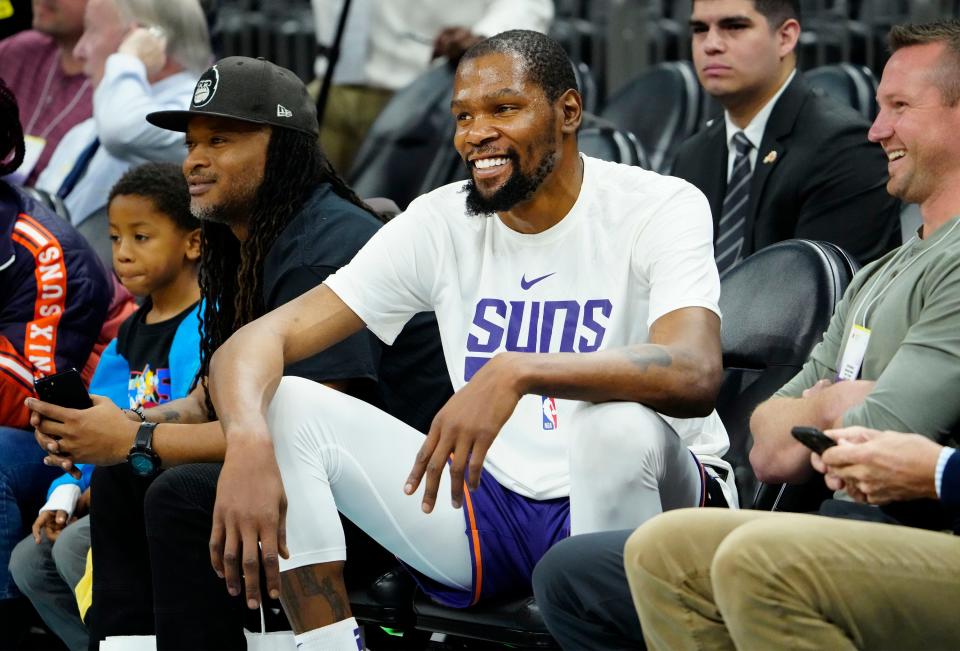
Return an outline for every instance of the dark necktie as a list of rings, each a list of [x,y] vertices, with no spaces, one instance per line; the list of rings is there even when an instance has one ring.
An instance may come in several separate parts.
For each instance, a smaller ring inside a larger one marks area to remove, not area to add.
[[[749,199],[750,181],[752,174],[749,156],[752,145],[743,132],[739,131],[733,135],[733,144],[736,150],[733,169],[727,185],[727,190],[722,207],[722,214],[718,225],[716,242],[714,247],[715,257],[718,269],[721,274],[740,261],[745,235],[745,224]]]
[[[77,158],[73,167],[62,183],[57,193],[60,198],[66,198],[74,188],[86,171],[92,159],[100,145],[99,139],[97,138],[84,149]]]

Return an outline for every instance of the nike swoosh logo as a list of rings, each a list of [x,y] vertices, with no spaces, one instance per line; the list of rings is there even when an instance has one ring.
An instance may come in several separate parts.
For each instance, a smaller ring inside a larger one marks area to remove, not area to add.
[[[521,286],[522,290],[527,290],[537,283],[555,274],[557,272],[553,272],[537,278],[527,281],[524,274],[521,279]]]

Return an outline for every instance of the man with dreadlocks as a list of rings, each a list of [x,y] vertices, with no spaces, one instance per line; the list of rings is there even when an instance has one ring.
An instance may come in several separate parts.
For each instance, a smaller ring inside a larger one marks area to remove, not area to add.
[[[268,594],[280,594],[301,649],[353,649],[357,632],[340,572],[346,555],[337,509],[402,559],[432,598],[460,607],[494,596],[529,591],[532,568],[548,547],[567,535],[630,526],[667,509],[703,504],[707,474],[696,455],[722,455],[728,438],[712,407],[721,379],[719,279],[713,259],[711,215],[704,194],[682,180],[581,156],[576,145],[582,107],[571,63],[558,43],[536,32],[518,30],[499,34],[468,49],[456,71],[451,108],[456,124],[455,145],[472,178],[428,193],[379,231],[350,263],[315,289],[239,330],[213,355],[209,386],[226,435],[227,452],[219,483],[210,548],[214,568],[237,595],[244,580],[249,607],[258,605],[261,549]],[[389,344],[413,313],[435,310],[450,374],[457,391],[436,416],[426,438],[380,410],[315,383],[283,376],[284,366],[325,349],[365,326]],[[414,462],[407,474],[401,460]]]
[[[202,223],[200,288],[205,304],[199,387],[189,398],[142,411],[144,422],[127,420],[116,409],[56,410],[64,428],[80,431],[86,449],[99,448],[92,493],[112,492],[111,508],[99,511],[92,504],[91,523],[95,533],[91,643],[112,635],[157,633],[158,648],[234,648],[243,646],[243,603],[228,596],[209,568],[207,546],[220,464],[224,453],[224,437],[207,396],[207,373],[213,352],[238,328],[313,288],[346,263],[383,223],[336,174],[318,146],[316,110],[302,82],[290,71],[263,60],[229,56],[208,69],[197,82],[189,110],[154,112],[146,117],[155,126],[185,132],[187,155],[182,167],[190,190],[191,211]],[[423,313],[412,320],[394,346],[384,347],[368,332],[360,332],[319,354],[289,365],[284,372],[331,386],[385,410],[422,432],[451,393],[434,317]],[[130,533],[131,515],[117,503],[126,495],[130,509],[143,509],[144,530]],[[132,472],[137,456],[153,456],[153,468],[170,468],[159,474]],[[53,457],[59,465],[88,460]],[[104,562],[112,564],[109,574],[95,569]],[[41,431],[57,427],[37,418]],[[49,408],[36,404],[38,415],[50,414]],[[54,448],[68,454],[60,440]],[[42,445],[55,444],[42,436]]]
[[[18,539],[24,536],[44,499],[46,487],[58,474],[57,468],[42,465],[43,451],[38,450],[28,429],[29,414],[23,399],[34,395],[33,380],[73,367],[82,371],[91,355],[108,312],[113,293],[109,281],[93,251],[80,234],[64,220],[14,186],[0,180],[0,372],[0,633],[0,648],[16,642],[14,633],[23,619],[15,614],[19,607],[19,593],[8,572],[9,556]],[[15,96],[0,79],[0,177],[10,173],[21,165],[26,149]]]

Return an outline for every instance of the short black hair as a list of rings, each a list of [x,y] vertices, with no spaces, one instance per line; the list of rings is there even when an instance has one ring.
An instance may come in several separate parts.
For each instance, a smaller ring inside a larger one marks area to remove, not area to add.
[[[801,14],[800,0],[753,0],[754,6],[757,12],[763,15],[771,28],[777,28],[789,19],[794,19],[802,23]]]
[[[525,63],[529,80],[542,88],[548,100],[553,103],[568,89],[579,90],[571,61],[559,42],[539,32],[528,30],[509,30],[490,37],[476,44],[467,50],[461,59],[461,63],[465,61],[494,53],[518,55]]]
[[[172,163],[149,162],[130,169],[118,180],[109,193],[108,204],[117,196],[122,195],[140,196],[152,200],[157,210],[169,216],[179,228],[188,231],[200,228],[200,221],[190,212],[190,198],[188,186],[179,165]]]
[[[766,18],[767,21],[772,28],[777,28],[789,19],[794,19],[801,22],[801,13],[800,0],[754,0],[755,9]]]

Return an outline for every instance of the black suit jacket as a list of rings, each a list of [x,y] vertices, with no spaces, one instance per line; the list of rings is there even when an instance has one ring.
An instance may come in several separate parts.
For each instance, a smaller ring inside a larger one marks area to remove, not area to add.
[[[887,163],[881,146],[867,141],[868,122],[854,111],[812,90],[798,72],[777,101],[766,126],[752,176],[743,257],[776,242],[793,238],[803,238],[833,242],[852,254],[861,264],[876,259],[901,243],[899,215],[900,203],[886,193]],[[682,144],[673,165],[672,174],[693,183],[707,196],[713,213],[715,234],[725,193],[728,164],[725,122],[720,117]]]

